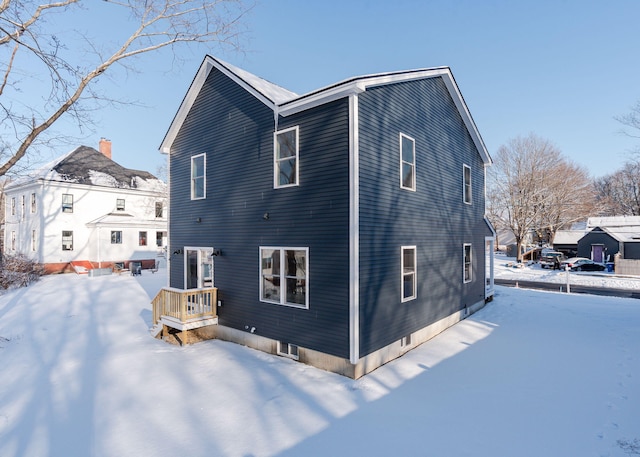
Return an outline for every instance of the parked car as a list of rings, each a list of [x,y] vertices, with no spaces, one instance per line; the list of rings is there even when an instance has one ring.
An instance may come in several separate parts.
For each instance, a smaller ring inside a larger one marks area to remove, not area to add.
[[[561,265],[563,269],[567,266],[573,271],[604,271],[606,268],[604,264],[598,263],[586,258],[576,257],[563,261]]]
[[[552,251],[546,251],[540,258],[539,263],[542,268],[554,268],[556,264],[556,260],[558,261],[557,265],[560,266],[560,263],[566,258],[562,252]]]

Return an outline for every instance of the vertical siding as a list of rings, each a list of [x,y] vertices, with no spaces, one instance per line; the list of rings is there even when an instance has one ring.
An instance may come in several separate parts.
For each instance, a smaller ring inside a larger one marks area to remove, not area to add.
[[[484,298],[484,237],[488,230],[484,221],[484,170],[482,160],[441,78],[434,78],[373,88],[360,95],[360,317],[360,354],[365,355]],[[404,245],[417,245],[418,299],[401,303],[400,247]],[[399,189],[399,133],[404,133],[416,140],[416,192]],[[463,285],[463,243],[472,243],[473,281]],[[463,204],[463,164],[470,165],[472,172],[472,205]]]
[[[273,190],[273,145],[274,117],[272,111],[221,73],[213,69],[201,91],[173,144],[171,155],[171,199],[170,242],[172,251],[187,246],[211,246],[221,249],[222,255],[214,260],[215,281],[224,303],[219,310],[220,324],[242,330],[255,326],[257,334],[342,357],[348,357],[348,106],[345,99],[279,121],[279,129],[299,125],[300,163],[300,186]],[[309,246],[309,309],[300,309],[259,302],[259,246]],[[191,201],[189,191],[190,156],[207,153],[206,200]],[[183,256],[173,255],[169,282],[175,287],[183,287]],[[269,213],[269,220],[263,220],[264,213]]]

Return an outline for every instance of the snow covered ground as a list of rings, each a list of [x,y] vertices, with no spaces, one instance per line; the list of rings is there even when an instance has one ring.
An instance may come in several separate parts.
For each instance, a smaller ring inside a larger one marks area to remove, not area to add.
[[[175,347],[150,337],[151,299],[167,280],[162,271],[154,275],[89,277],[74,275],[49,276],[29,287],[0,295],[0,455],[6,457],[29,456],[238,456],[513,456],[627,456],[640,435],[640,300],[544,292],[497,286],[495,299],[481,311],[395,361],[356,381],[282,358],[221,341],[210,341],[187,347]],[[497,259],[497,275],[552,274],[535,269],[506,269]]]
[[[536,281],[554,283],[564,286],[567,281],[567,272],[565,271],[546,269],[541,268],[537,262],[533,263],[523,263],[520,267],[516,267],[517,263],[514,258],[498,253],[495,257],[495,278],[506,279]],[[622,277],[606,272],[569,272],[569,284],[626,289],[640,289],[640,277]]]

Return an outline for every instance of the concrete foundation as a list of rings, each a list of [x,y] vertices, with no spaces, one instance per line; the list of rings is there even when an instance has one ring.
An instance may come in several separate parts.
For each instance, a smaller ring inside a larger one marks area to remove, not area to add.
[[[298,361],[322,369],[349,377],[353,379],[357,379],[371,372],[377,368],[397,358],[434,337],[443,331],[484,307],[486,301],[481,301],[475,304],[438,321],[408,336],[411,342],[399,340],[379,350],[360,358],[357,364],[352,364],[349,360],[302,347],[298,348]],[[172,344],[191,344],[210,339],[218,339],[239,344],[271,354],[278,354],[278,342],[274,340],[247,331],[243,331],[219,325],[210,325],[197,328],[180,330],[164,325],[158,337]]]

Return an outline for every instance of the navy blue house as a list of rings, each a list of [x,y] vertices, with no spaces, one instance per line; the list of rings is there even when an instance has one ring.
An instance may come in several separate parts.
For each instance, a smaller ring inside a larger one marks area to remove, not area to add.
[[[214,57],[206,56],[160,147],[169,157],[169,281],[172,289],[217,288],[217,322],[209,328],[211,337],[238,342],[356,378],[397,357],[482,307],[493,296],[493,230],[485,218],[485,169],[492,161],[448,67],[376,74],[351,79],[299,96]]]

